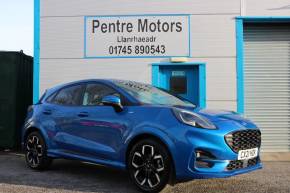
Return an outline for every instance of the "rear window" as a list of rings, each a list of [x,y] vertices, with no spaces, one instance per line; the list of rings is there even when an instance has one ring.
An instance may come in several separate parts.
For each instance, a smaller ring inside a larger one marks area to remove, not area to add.
[[[75,106],[77,106],[81,104],[82,94],[83,96],[84,86],[82,85],[76,85],[68,87],[62,89],[50,96],[47,100],[47,102],[60,105]]]

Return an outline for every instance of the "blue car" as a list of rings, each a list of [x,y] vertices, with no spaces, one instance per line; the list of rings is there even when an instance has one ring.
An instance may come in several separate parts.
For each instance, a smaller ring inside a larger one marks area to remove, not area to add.
[[[212,178],[227,177],[252,171],[262,168],[259,156],[261,141],[261,132],[254,123],[240,116],[236,113],[228,111],[215,111],[202,109],[187,101],[166,91],[147,84],[121,80],[114,80],[95,79],[74,82],[48,89],[37,104],[29,107],[23,131],[23,146],[27,163],[30,168],[40,170],[47,169],[54,159],[60,158],[71,159],[100,164],[121,169],[127,170],[133,182],[142,192],[157,192],[163,189],[166,184],[201,178]]]

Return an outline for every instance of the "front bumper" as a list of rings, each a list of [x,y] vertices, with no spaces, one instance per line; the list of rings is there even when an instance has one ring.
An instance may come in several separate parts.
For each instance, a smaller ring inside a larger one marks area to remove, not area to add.
[[[198,129],[192,128],[188,129],[184,134],[184,138],[182,141],[188,141],[185,143],[180,142],[175,143],[179,150],[178,156],[175,160],[176,173],[176,177],[177,181],[181,181],[194,179],[215,178],[219,178],[228,177],[241,174],[250,172],[262,168],[262,164],[259,158],[259,154],[254,163],[253,160],[247,161],[243,164],[244,161],[238,161],[238,154],[232,150],[225,140],[224,136],[229,133],[235,131],[244,129],[246,128],[240,128],[235,125],[231,122],[222,122],[219,126],[224,129],[212,130]],[[210,154],[209,158],[202,159],[198,159],[197,152],[202,151]],[[196,163],[201,160],[205,162],[203,163],[208,163],[207,167],[202,167]],[[237,163],[237,166],[234,164]]]
[[[262,164],[259,158],[260,157],[256,157],[257,161],[254,165],[248,166],[246,166],[239,168],[229,170],[228,167],[230,165],[231,161],[237,161],[235,160],[217,160],[213,159],[207,161],[212,164],[212,167],[204,168],[197,167],[197,161],[194,157],[190,162],[190,163],[186,169],[186,172],[185,172],[180,176],[176,178],[181,181],[185,181],[193,179],[197,179],[218,178],[222,178],[229,177],[254,171],[255,170],[262,169]],[[244,160],[247,161],[249,160]]]
[[[246,173],[254,171],[260,169],[262,169],[262,163],[260,162],[254,166],[248,167],[246,168],[229,171],[217,172],[193,172],[186,177],[188,178],[183,178],[183,180],[198,179],[218,178],[224,178],[229,177]]]

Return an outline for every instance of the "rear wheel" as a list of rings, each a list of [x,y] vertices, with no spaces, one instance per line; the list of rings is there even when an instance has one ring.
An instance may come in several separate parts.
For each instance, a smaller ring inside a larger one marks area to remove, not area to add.
[[[40,170],[48,169],[51,164],[52,160],[51,158],[47,157],[47,148],[44,140],[42,136],[39,132],[32,132],[27,136],[25,144],[25,154],[26,162],[29,167],[33,169]]]
[[[154,140],[150,139],[145,139],[135,144],[131,150],[129,155],[128,162],[128,169],[132,180],[139,189],[144,192],[158,192],[162,190],[166,185],[169,181],[170,176],[171,172],[171,163],[169,154],[166,148],[160,143]]]

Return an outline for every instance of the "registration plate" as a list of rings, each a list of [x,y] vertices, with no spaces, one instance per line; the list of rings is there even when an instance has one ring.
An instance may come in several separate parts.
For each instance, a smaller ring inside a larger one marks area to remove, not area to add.
[[[254,149],[240,150],[238,153],[238,160],[243,160],[250,159],[254,158],[258,156],[258,148],[252,148]]]

